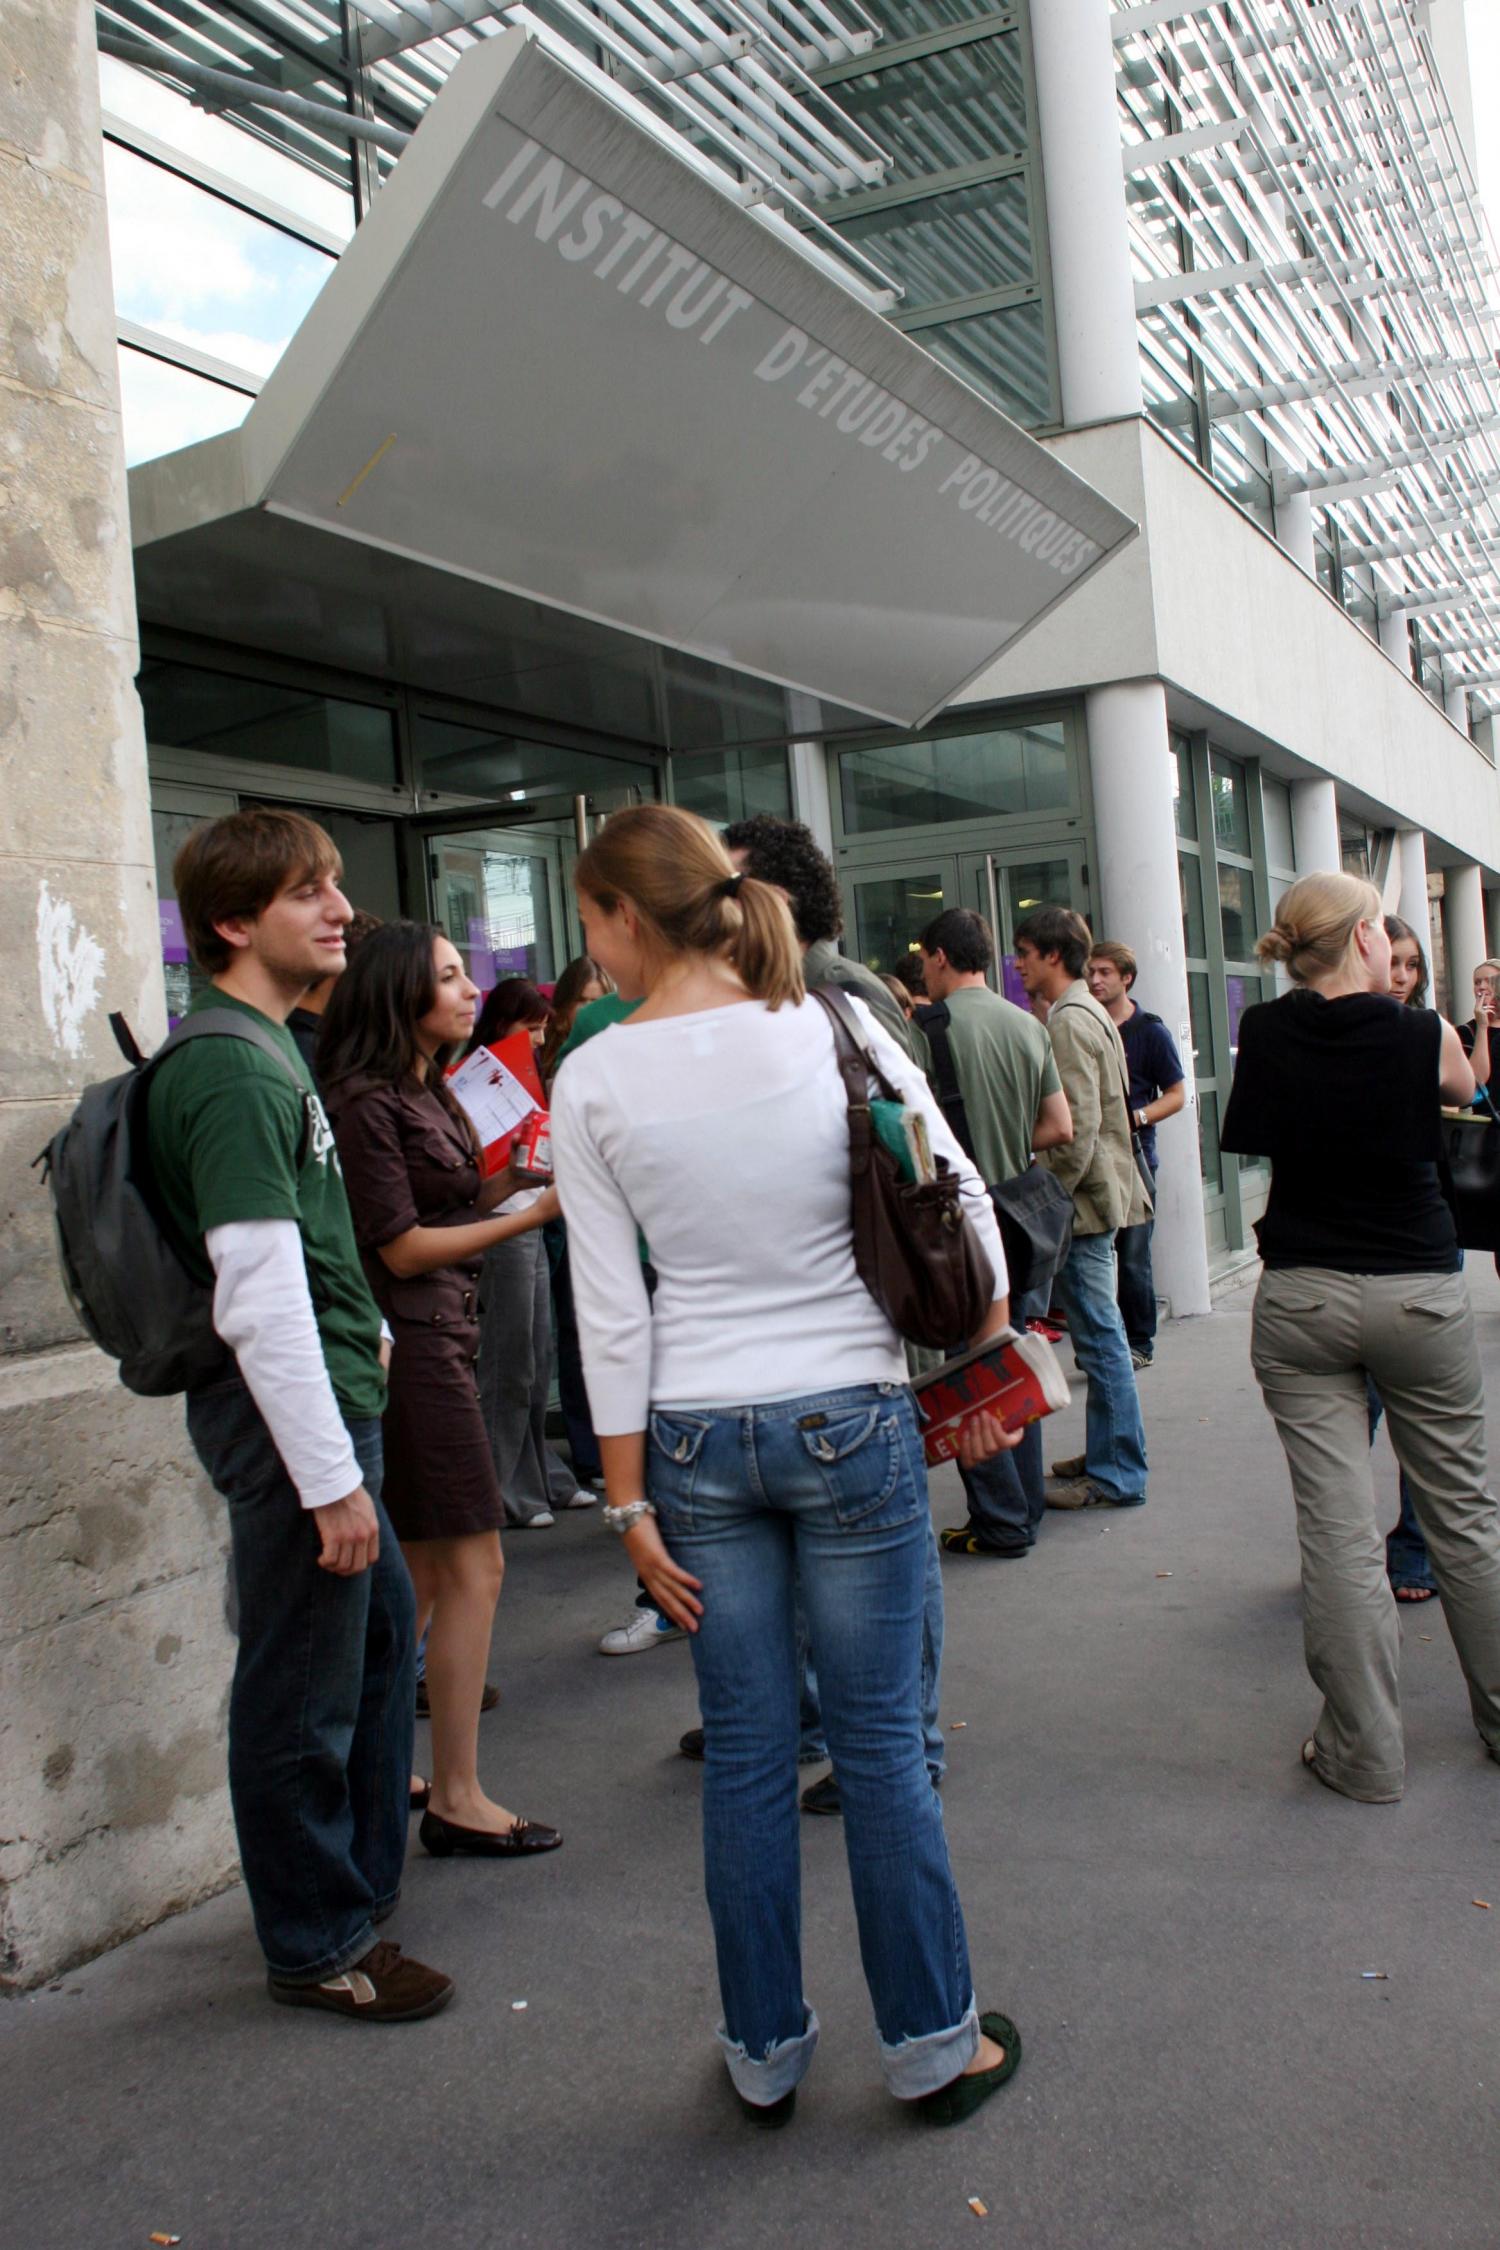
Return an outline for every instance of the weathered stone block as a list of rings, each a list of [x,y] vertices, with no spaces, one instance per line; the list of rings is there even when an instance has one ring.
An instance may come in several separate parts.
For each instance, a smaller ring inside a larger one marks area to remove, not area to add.
[[[112,411],[83,410],[48,397],[0,392],[3,434],[0,438],[0,585],[7,610],[65,627],[74,658],[83,654],[75,643],[84,634],[116,634],[121,613],[128,613],[132,584],[126,484],[116,473],[121,436]]]
[[[154,872],[150,867],[18,858],[0,860],[0,957],[10,965],[12,980],[0,1018],[0,1082],[9,1098],[47,1101],[75,1094],[85,1084],[124,1067],[107,1023],[110,1010],[122,1009],[144,1045],[164,1030]]]
[[[55,1251],[50,1202],[40,1171],[31,1169],[34,1158],[66,1120],[71,1102],[0,1104],[0,1357],[77,1342],[80,1331],[62,1286]]]
[[[143,728],[138,696],[118,646],[93,634],[50,631],[26,620],[0,630],[0,768],[5,776],[0,798],[0,854],[125,862],[148,867],[153,860]],[[58,712],[69,709],[69,723],[59,726]]]
[[[235,1857],[224,1784],[224,1714],[234,1647],[224,1619],[227,1537],[222,1510],[190,1452],[177,1401],[139,1401],[121,1389],[110,1364],[82,1346],[0,1368],[0,1799],[7,1809],[0,1851],[0,1981],[29,1985],[232,1879]]]

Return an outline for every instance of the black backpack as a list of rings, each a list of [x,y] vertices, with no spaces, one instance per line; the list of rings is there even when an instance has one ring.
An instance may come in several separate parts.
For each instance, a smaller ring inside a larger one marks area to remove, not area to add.
[[[147,1106],[152,1079],[171,1055],[198,1037],[233,1037],[254,1046],[287,1072],[303,1101],[303,1127],[297,1158],[299,1169],[310,1145],[311,1109],[307,1088],[273,1038],[252,1018],[229,1008],[204,1010],[187,1017],[149,1058],[144,1056],[121,1015],[108,1018],[130,1070],[86,1089],[70,1118],[35,1161],[51,1194],[61,1275],[70,1304],[92,1340],[118,1364],[122,1382],[137,1395],[164,1396],[191,1390],[232,1371],[232,1356],[212,1325],[212,1289],[196,1278],[157,1193],[150,1169]]]

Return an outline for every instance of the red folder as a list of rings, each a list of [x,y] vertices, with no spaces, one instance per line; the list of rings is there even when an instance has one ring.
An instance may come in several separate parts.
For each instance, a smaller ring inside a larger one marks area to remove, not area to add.
[[[933,1466],[956,1457],[964,1425],[984,1410],[995,1414],[1010,1431],[1069,1405],[1070,1391],[1054,1350],[1041,1336],[1011,1332],[944,1363],[914,1385],[927,1462]]]
[[[513,1075],[533,1098],[537,1108],[546,1111],[547,1101],[537,1064],[536,1051],[528,1031],[522,1027],[489,1045],[489,1050]],[[520,1126],[485,1147],[483,1171],[486,1177],[491,1177],[503,1169],[508,1160]]]

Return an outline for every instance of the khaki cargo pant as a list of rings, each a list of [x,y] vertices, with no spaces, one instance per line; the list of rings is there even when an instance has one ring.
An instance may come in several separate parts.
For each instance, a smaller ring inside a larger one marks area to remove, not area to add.
[[[1368,1435],[1366,1369],[1380,1388],[1393,1447],[1407,1477],[1480,1735],[1500,1760],[1500,1512],[1488,1487],[1483,1392],[1470,1298],[1463,1274],[1362,1276],[1306,1267],[1265,1272],[1258,1287],[1252,1333],[1252,1365],[1286,1454],[1297,1511],[1307,1665],[1326,1702],[1314,1733],[1317,1770],[1330,1784],[1354,1798],[1386,1802],[1402,1794],[1405,1766],[1398,1684],[1398,1610],[1385,1573],[1384,1527],[1395,1501],[1377,1502]]]

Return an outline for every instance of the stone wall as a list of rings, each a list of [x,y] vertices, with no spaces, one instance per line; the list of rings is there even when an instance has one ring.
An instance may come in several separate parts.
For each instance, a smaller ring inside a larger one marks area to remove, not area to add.
[[[122,1008],[145,1044],[164,1031],[144,740],[134,680],[137,652],[91,5],[85,0],[7,0],[0,52],[0,673],[0,1381],[0,1979],[30,1983],[223,1881],[232,1863],[222,1788],[222,1698],[231,1655],[223,1618],[222,1529],[185,1443],[179,1404],[133,1401],[79,1335],[55,1275],[47,1203],[30,1163],[87,1082],[122,1067],[105,1019]]]

